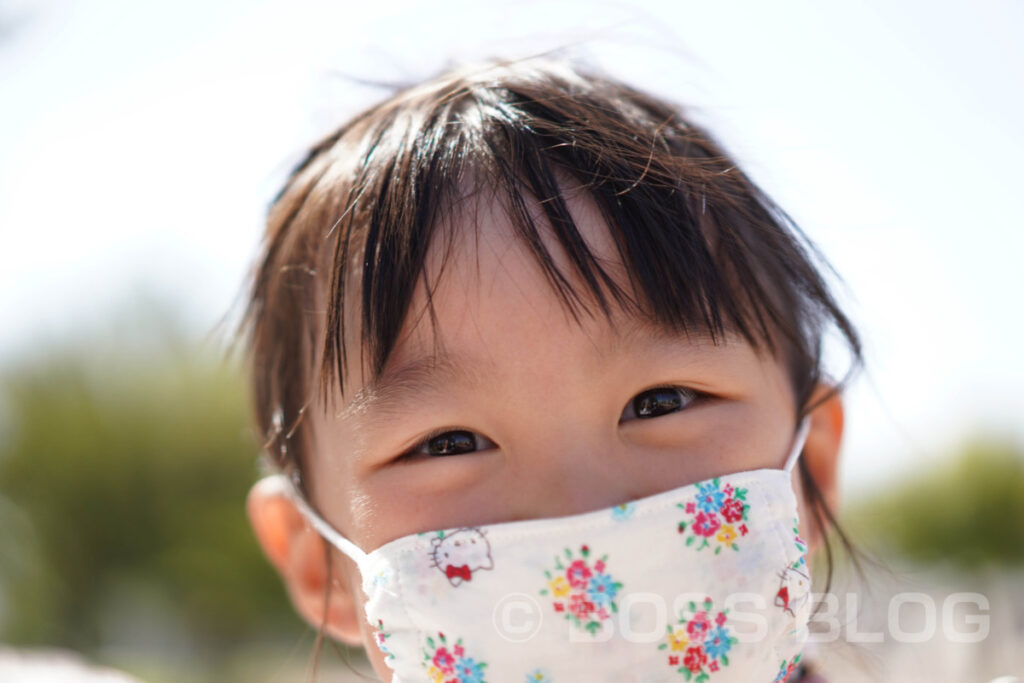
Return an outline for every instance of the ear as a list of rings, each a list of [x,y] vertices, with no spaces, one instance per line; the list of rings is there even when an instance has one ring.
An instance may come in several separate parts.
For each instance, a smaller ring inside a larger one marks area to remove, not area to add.
[[[806,443],[801,457],[829,509],[835,512],[839,503],[838,477],[840,448],[844,426],[844,413],[841,395],[831,386],[820,382],[813,394],[809,405],[817,405],[810,413],[810,427]],[[810,532],[810,544],[813,549],[819,546],[823,540],[813,525],[803,527]]]
[[[328,546],[321,536],[311,527],[292,501],[268,478],[256,483],[250,491],[247,500],[247,513],[256,536],[266,556],[281,576],[296,610],[315,629],[323,627],[326,634],[342,642],[356,646],[362,646],[361,626],[362,602],[356,598],[359,582],[351,579],[358,573],[353,562],[333,556],[330,575],[327,570]]]

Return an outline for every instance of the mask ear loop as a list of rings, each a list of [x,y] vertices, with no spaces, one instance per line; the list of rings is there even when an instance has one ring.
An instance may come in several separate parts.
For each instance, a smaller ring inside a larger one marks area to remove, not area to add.
[[[270,492],[277,492],[289,498],[308,521],[320,535],[355,562],[358,566],[362,566],[367,558],[367,554],[350,540],[346,538],[318,514],[309,504],[298,490],[292,480],[287,475],[278,473],[266,477],[260,482],[260,486],[268,488]]]
[[[797,430],[792,448],[784,464],[783,471],[787,473],[791,472],[802,452],[808,436],[810,427],[810,417],[804,417]]]

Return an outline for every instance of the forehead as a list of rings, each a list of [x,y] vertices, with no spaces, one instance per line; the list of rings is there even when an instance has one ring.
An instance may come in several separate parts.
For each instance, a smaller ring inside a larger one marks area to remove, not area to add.
[[[505,202],[489,193],[482,193],[461,204],[435,236],[425,260],[422,274],[393,350],[381,374],[377,378],[364,366],[346,404],[346,412],[357,412],[371,405],[386,405],[390,393],[409,392],[444,381],[470,384],[489,371],[516,374],[518,364],[538,365],[542,355],[554,359],[566,353],[594,358],[593,372],[600,372],[600,363],[626,345],[669,343],[699,349],[714,348],[710,335],[695,330],[686,335],[613,301],[607,313],[601,308],[536,203],[527,205],[558,278],[563,277],[579,301],[567,303],[558,296],[556,287],[520,234]],[[601,269],[631,301],[638,299],[617,244],[595,203],[579,185],[563,179],[563,194],[581,238]],[[738,343],[740,338],[727,334],[718,343]]]

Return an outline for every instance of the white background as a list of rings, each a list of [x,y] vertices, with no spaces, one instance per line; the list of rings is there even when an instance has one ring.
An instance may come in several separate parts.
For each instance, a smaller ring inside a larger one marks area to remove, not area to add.
[[[687,103],[819,245],[845,281],[839,292],[867,341],[868,370],[848,394],[848,434],[843,465],[848,489],[874,486],[887,477],[916,473],[978,429],[1024,437],[1022,284],[1024,217],[1019,191],[1024,144],[1022,83],[1024,4],[1015,1],[818,3],[762,2],[380,2],[364,3],[178,1],[167,4],[96,0],[0,4],[0,360],[15,357],[46,339],[70,337],[101,325],[110,312],[142,290],[181,303],[197,333],[208,331],[232,304],[257,248],[265,205],[303,147],[383,92],[355,85],[351,77],[403,82],[428,77],[451,61],[566,47],[647,90]]]

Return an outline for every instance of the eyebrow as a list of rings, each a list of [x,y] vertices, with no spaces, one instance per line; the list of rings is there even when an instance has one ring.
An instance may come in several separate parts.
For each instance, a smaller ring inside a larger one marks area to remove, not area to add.
[[[420,399],[425,394],[436,393],[443,387],[458,384],[462,386],[473,385],[479,381],[482,362],[472,358],[451,356],[445,349],[431,355],[422,356],[392,368],[386,368],[376,380],[356,392],[343,414],[348,416],[361,415],[371,423],[383,423],[400,417],[410,402]]]
[[[599,349],[602,358],[618,352],[624,347],[636,342],[645,337],[651,341],[669,344],[684,342],[698,350],[703,350],[707,347],[716,346],[711,333],[702,329],[694,329],[687,332],[671,329],[663,324],[654,323],[640,319],[623,326],[618,332],[610,337],[610,341],[608,350]],[[727,339],[733,336],[727,332],[721,335]]]
[[[464,387],[480,384],[484,369],[492,363],[479,358],[449,354],[447,350],[442,349],[431,355],[424,355],[394,367],[386,367],[378,378],[356,392],[346,408],[341,413],[345,416],[359,415],[376,427],[400,418],[408,408],[409,404],[446,387],[457,385]],[[620,349],[645,337],[652,342],[673,343],[685,342],[697,352],[715,345],[709,332],[693,329],[687,333],[643,320],[636,320],[620,327],[616,333],[610,335],[607,349],[595,342],[595,346],[602,360],[617,353]]]

